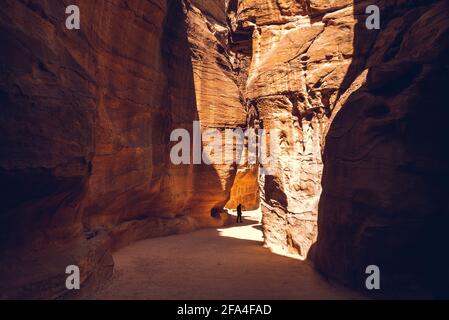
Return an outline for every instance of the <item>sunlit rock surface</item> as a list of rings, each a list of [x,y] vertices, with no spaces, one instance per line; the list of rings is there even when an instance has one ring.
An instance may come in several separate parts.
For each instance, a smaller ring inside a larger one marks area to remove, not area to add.
[[[258,190],[259,187],[258,182],[258,177],[259,171],[257,166],[245,166],[237,171],[236,177],[233,184],[231,191],[231,197],[227,204],[226,203],[226,208],[232,209],[236,209],[240,203],[245,211],[255,210],[259,208],[260,204],[260,196]]]
[[[82,287],[89,291],[111,276],[113,265],[111,251],[141,239],[188,232],[201,227],[220,226],[227,222],[223,207],[233,209],[240,203],[248,210],[262,206],[264,239],[269,248],[311,258],[318,270],[330,278],[363,290],[366,266],[372,264],[380,266],[385,293],[420,291],[422,287],[439,294],[447,281],[448,206],[446,201],[449,175],[446,134],[448,78],[449,18],[447,1],[255,0],[192,0],[74,1],[81,9],[81,31],[65,30],[65,1],[28,1],[4,0],[0,12],[0,106],[0,188],[0,298],[71,298],[65,287],[65,267],[71,263],[82,267]],[[170,159],[170,132],[181,127],[192,131],[192,121],[200,121],[202,131],[246,128],[280,129],[280,154],[273,173],[260,176],[258,165],[173,165]],[[372,3],[381,8],[381,30],[367,30],[365,8]]]
[[[360,18],[354,37],[354,60],[347,77],[349,88],[343,88],[341,97],[336,105],[325,142],[324,157],[323,193],[319,204],[318,223],[319,234],[314,257],[316,267],[327,275],[351,286],[365,290],[366,268],[370,265],[379,266],[381,274],[381,290],[372,294],[394,297],[417,296],[449,297],[449,256],[447,251],[449,219],[449,209],[445,195],[449,189],[449,159],[446,136],[448,112],[447,93],[449,89],[449,78],[447,58],[449,51],[449,5],[447,1],[437,1],[422,6],[410,1],[385,1],[378,3],[384,13],[381,30],[373,40],[364,36],[364,19]],[[355,8],[356,16],[363,8]]]
[[[270,248],[295,253],[314,259],[317,267],[324,274],[357,288],[365,289],[366,267],[377,262],[383,273],[385,293],[418,291],[424,285],[438,287],[447,280],[448,260],[441,243],[448,243],[442,231],[448,227],[448,209],[440,195],[447,190],[447,151],[441,138],[447,113],[444,95],[447,90],[447,64],[443,58],[448,52],[448,6],[443,1],[270,1],[242,0],[235,4],[230,15],[231,30],[239,41],[250,39],[252,53],[245,93],[248,104],[257,108],[264,129],[281,129],[281,153],[274,174],[260,178],[260,183],[265,241]],[[373,3],[381,9],[381,30],[367,30],[365,9]],[[438,120],[420,119],[427,112],[437,115]],[[323,152],[325,161],[323,178]]]
[[[224,1],[117,1],[74,1],[81,9],[81,30],[68,31],[65,27],[65,4],[61,1],[10,1],[3,2],[0,14],[1,59],[0,98],[2,104],[0,169],[2,192],[0,223],[1,233],[1,297],[61,297],[65,292],[65,267],[70,264],[82,265],[84,286],[91,280],[110,277],[113,264],[109,251],[140,239],[190,231],[200,227],[219,226],[226,222],[226,214],[213,218],[210,213],[220,212],[229,199],[237,169],[231,166],[173,165],[170,160],[170,133],[177,128],[192,129],[192,121],[200,121],[203,129],[245,127],[247,117],[238,80],[227,49],[226,5]],[[19,257],[26,260],[18,268],[16,262]]]
[[[237,7],[232,20],[236,33],[252,30],[252,57],[245,94],[248,103],[255,106],[260,114],[260,120],[264,129],[281,129],[281,153],[274,174],[265,176],[260,182],[265,235],[267,244],[274,249],[288,251],[306,256],[310,247],[316,240],[318,203],[321,192],[322,153],[322,138],[325,131],[340,88],[350,65],[353,52],[353,40],[355,20],[352,13],[352,1],[315,1],[307,2],[285,1],[260,1],[242,0]]]

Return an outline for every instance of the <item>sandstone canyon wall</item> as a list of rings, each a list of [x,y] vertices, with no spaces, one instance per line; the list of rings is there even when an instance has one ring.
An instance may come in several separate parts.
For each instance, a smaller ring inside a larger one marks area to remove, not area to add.
[[[211,217],[211,211],[221,211],[230,198],[230,191],[238,168],[230,165],[173,165],[170,159],[170,133],[177,128],[192,130],[192,121],[200,121],[203,129],[245,127],[247,118],[240,88],[227,46],[226,10],[224,1],[106,1],[72,1],[81,9],[81,29],[68,31],[64,26],[66,1],[8,1],[2,4],[0,13],[1,53],[0,97],[2,112],[0,123],[1,135],[0,181],[2,190],[0,223],[1,251],[1,297],[62,297],[65,291],[65,266],[72,264],[81,266],[83,287],[110,276],[113,265],[110,251],[139,239],[190,231],[196,228],[224,224],[227,216]]]
[[[448,207],[443,196],[448,190],[448,150],[443,140],[446,115],[447,69],[449,14],[447,1],[363,1],[343,0],[335,1],[237,0],[229,16],[231,29],[241,39],[250,39],[252,54],[245,91],[246,103],[256,107],[263,127],[267,129],[281,129],[281,154],[276,165],[277,173],[260,178],[260,186],[265,242],[273,250],[295,253],[313,259],[316,267],[324,275],[365,291],[366,266],[378,265],[382,273],[384,294],[393,296],[399,292],[422,292],[423,288],[447,286],[449,255],[444,251],[449,239],[444,234],[448,227]],[[375,4],[381,9],[381,30],[369,30],[366,26],[366,7]],[[424,116],[429,113],[438,115],[438,119]]]
[[[355,20],[352,13],[352,1],[269,1],[241,0],[235,8],[235,12],[231,15],[233,32],[238,33],[251,32],[252,55],[245,92],[248,104],[255,106],[260,114],[260,121],[264,129],[281,129],[280,140],[281,153],[276,168],[276,173],[262,177],[260,184],[265,238],[267,245],[274,250],[287,251],[306,257],[309,249],[316,240],[318,203],[321,192],[321,174],[323,165],[321,159],[322,139],[341,87],[351,63],[353,52],[352,44],[353,40]]]
[[[383,13],[382,27],[375,38],[366,37],[363,16],[363,2],[353,8],[357,23],[354,36],[354,58],[345,80],[349,87],[343,87],[332,117],[324,148],[323,193],[320,200],[318,216],[318,238],[314,257],[316,268],[329,276],[353,287],[364,289],[366,276],[365,269],[370,265],[377,265],[381,272],[382,291],[376,294],[390,297],[425,296],[426,292],[438,298],[449,298],[449,261],[448,246],[449,209],[446,197],[449,187],[449,152],[446,136],[448,113],[447,93],[449,89],[449,67],[447,60],[449,49],[449,3],[445,1],[377,1]]]
[[[448,152],[444,126],[447,118],[448,66],[444,58],[449,53],[449,11],[447,1],[401,0],[388,1],[324,0],[120,0],[72,1],[81,8],[81,30],[69,31],[64,27],[66,0],[5,0],[0,10],[0,76],[0,189],[0,297],[65,298],[65,266],[72,264],[81,266],[83,287],[93,286],[111,276],[113,265],[111,251],[140,239],[190,231],[197,228],[224,225],[227,215],[218,216],[225,206],[233,209],[241,202],[247,210],[262,206],[265,242],[270,248],[311,258],[319,271],[331,278],[362,290],[367,264],[380,266],[385,292],[413,291],[439,282],[428,275],[447,276],[448,206],[444,201],[449,185]],[[192,121],[201,121],[201,129],[255,128],[281,129],[280,156],[277,160],[275,173],[259,177],[258,165],[172,165],[170,133],[179,127],[192,131]],[[381,7],[381,30],[365,29],[365,8],[372,3]]]

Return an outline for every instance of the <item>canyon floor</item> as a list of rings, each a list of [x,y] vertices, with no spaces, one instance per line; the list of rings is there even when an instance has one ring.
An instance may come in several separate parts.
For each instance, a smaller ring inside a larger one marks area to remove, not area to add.
[[[361,295],[343,287],[330,283],[314,271],[309,262],[302,261],[293,257],[277,255],[264,248],[260,220],[260,211],[244,212],[244,224],[234,224],[228,227],[215,229],[206,229],[188,234],[144,240],[120,250],[114,254],[115,270],[111,281],[87,299],[187,299],[226,300],[263,299],[364,299]]]

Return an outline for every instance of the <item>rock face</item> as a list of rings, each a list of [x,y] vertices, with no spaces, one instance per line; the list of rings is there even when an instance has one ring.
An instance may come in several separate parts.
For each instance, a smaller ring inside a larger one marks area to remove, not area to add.
[[[323,193],[319,205],[318,239],[314,259],[317,268],[331,277],[354,287],[365,289],[366,269],[370,264],[380,267],[382,289],[380,294],[404,297],[404,293],[423,297],[426,288],[436,297],[449,296],[449,256],[447,252],[449,219],[449,208],[445,195],[449,189],[449,157],[445,131],[448,114],[447,93],[449,89],[449,67],[447,60],[449,49],[449,4],[445,1],[436,1],[422,5],[405,1],[383,1],[378,4],[384,14],[381,29],[374,40],[363,37],[364,21],[361,14],[363,7],[354,7],[354,15],[360,17],[355,31],[353,71],[358,71],[347,75],[350,85],[337,103],[326,140],[324,151]]]
[[[447,63],[443,57],[448,51],[448,8],[445,1],[324,1],[274,1],[242,0],[235,3],[229,20],[237,39],[251,39],[252,54],[245,94],[248,104],[257,107],[263,127],[267,129],[281,129],[281,154],[276,165],[277,173],[261,178],[260,183],[265,239],[270,248],[299,254],[314,259],[317,269],[328,276],[365,291],[366,267],[373,264],[381,268],[384,293],[411,292],[432,282],[437,291],[442,290],[437,280],[428,278],[432,274],[447,283],[448,261],[441,243],[449,243],[443,232],[448,226],[448,207],[442,194],[448,190],[447,150],[441,137],[445,136],[443,122],[447,113],[444,94],[447,90]],[[381,30],[367,30],[365,9],[374,3],[381,10]],[[439,119],[424,119],[425,110],[434,110]],[[322,152],[325,160],[323,178]]]
[[[235,175],[235,169],[229,165],[172,165],[170,158],[170,150],[173,145],[168,140],[172,131],[179,128],[184,128],[192,132],[192,121],[200,121],[203,130],[210,128],[220,129],[245,125],[246,117],[229,59],[225,52],[218,50],[225,47],[226,32],[224,16],[224,4],[215,1],[210,13],[201,11],[188,1],[184,6],[173,1],[166,4],[164,19],[160,28],[154,35],[146,34],[152,40],[147,45],[152,51],[147,54],[149,70],[140,70],[137,81],[142,82],[142,88],[134,86],[118,99],[126,103],[110,111],[115,121],[106,113],[105,124],[110,130],[105,133],[104,139],[112,139],[116,131],[118,140],[129,139],[124,146],[102,146],[93,160],[93,169],[85,213],[85,225],[92,229],[105,225],[113,231],[114,246],[121,246],[139,239],[173,233],[190,231],[200,226],[216,225],[223,223],[211,218],[211,210],[223,208],[229,198],[230,189]],[[124,79],[112,77],[112,81],[119,81],[114,87],[121,90]],[[119,67],[123,64],[122,55],[114,56]],[[215,85],[221,86],[220,93],[215,90]],[[152,17],[146,17],[151,23],[156,20]],[[141,104],[140,110],[133,110]],[[115,32],[104,31],[111,35]],[[113,148],[104,152],[104,148]],[[126,75],[130,70],[124,69]]]
[[[232,55],[227,49],[226,7],[224,1],[176,1],[167,0],[145,1],[73,1],[81,10],[81,29],[69,31],[65,27],[65,5],[63,1],[8,1],[2,5],[0,13],[0,37],[2,41],[0,87],[2,114],[0,121],[1,145],[0,170],[2,193],[0,223],[1,251],[0,272],[2,276],[0,296],[25,298],[34,297],[57,298],[65,295],[65,268],[72,263],[81,267],[83,288],[110,276],[113,264],[109,251],[143,238],[190,231],[196,228],[224,224],[226,215],[212,217],[211,213],[220,212],[229,199],[237,168],[230,165],[173,165],[170,159],[170,132],[181,127],[192,132],[193,121],[201,121],[201,129],[245,127],[247,118]],[[17,259],[23,260],[18,268]]]
[[[258,191],[259,187],[258,182],[258,177],[259,171],[257,166],[250,167],[246,166],[242,168],[238,169],[233,185],[231,190],[230,199],[226,205],[226,208],[231,209],[236,209],[239,204],[242,204],[244,210],[257,210],[260,206],[260,196]]]
[[[276,250],[288,251],[306,256],[310,247],[316,240],[318,203],[321,192],[321,181],[322,163],[321,159],[322,137],[329,122],[329,117],[335,104],[338,93],[350,65],[353,52],[352,46],[355,21],[352,12],[352,1],[312,1],[308,2],[290,1],[267,1],[241,0],[232,15],[232,24],[234,33],[252,32],[252,56],[246,88],[247,103],[257,108],[263,128],[267,130],[281,129],[281,154],[278,160],[276,173],[264,177],[260,182],[264,228],[267,245]]]
[[[310,257],[322,274],[353,287],[364,289],[367,265],[377,265],[381,271],[383,294],[424,292],[426,288],[441,297],[447,288],[449,257],[446,249],[449,207],[444,198],[449,188],[449,160],[445,131],[448,109],[445,95],[448,91],[449,11],[447,1],[406,0],[370,1],[342,0],[122,0],[73,1],[81,10],[81,30],[66,30],[65,1],[5,0],[0,10],[0,106],[0,188],[0,298],[71,298],[65,288],[66,266],[79,265],[83,290],[89,290],[112,275],[113,263],[111,251],[140,239],[190,231],[201,227],[220,226],[227,222],[223,207],[234,208],[240,203],[248,210],[262,206],[265,241],[270,248]],[[169,138],[174,129],[186,129],[193,137],[194,121],[200,122],[200,131],[255,128],[280,129],[280,154],[273,173],[259,177],[259,166],[224,164],[173,164],[169,156],[175,143]],[[381,8],[381,30],[368,30],[365,26],[367,6],[374,4]]]

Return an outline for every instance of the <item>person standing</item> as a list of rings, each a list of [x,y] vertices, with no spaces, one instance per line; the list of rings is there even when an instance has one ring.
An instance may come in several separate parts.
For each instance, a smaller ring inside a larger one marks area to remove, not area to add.
[[[237,223],[243,223],[242,214],[242,206],[240,203],[237,207]]]

